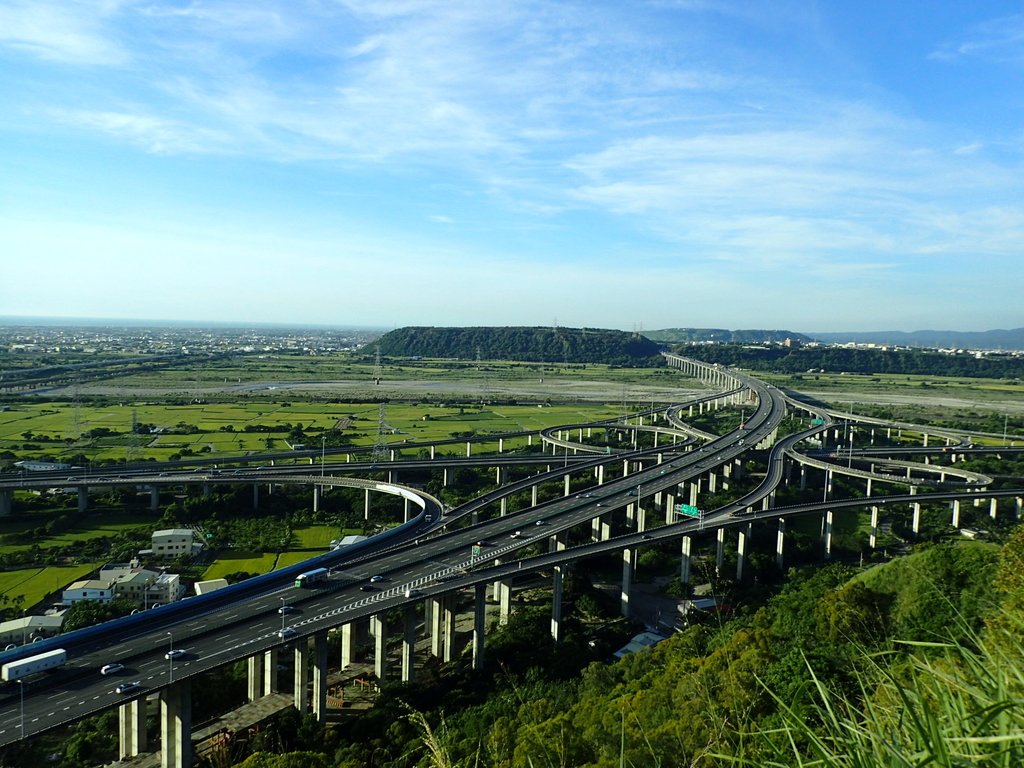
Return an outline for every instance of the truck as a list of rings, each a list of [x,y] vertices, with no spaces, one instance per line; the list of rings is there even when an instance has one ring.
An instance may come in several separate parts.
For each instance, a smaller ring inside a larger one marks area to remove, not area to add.
[[[31,675],[61,667],[66,661],[66,650],[58,648],[42,653],[5,663],[0,670],[0,679],[6,682],[16,681]]]
[[[322,567],[298,574],[293,585],[297,588],[301,588],[328,581],[329,572],[327,568]]]

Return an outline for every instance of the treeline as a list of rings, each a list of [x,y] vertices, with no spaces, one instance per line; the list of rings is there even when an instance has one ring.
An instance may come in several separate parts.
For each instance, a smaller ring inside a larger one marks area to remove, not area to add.
[[[645,332],[648,337],[658,342],[677,343],[695,343],[708,342],[741,344],[764,343],[780,343],[788,339],[793,339],[805,343],[815,340],[804,334],[786,330],[741,329],[737,330],[710,328],[669,328],[660,330]]]
[[[388,332],[375,343],[381,354],[393,357],[414,357],[501,360],[559,363],[596,363],[627,367],[651,367],[664,365],[659,345],[642,335],[613,330],[534,327],[407,327]]]
[[[871,374],[893,374],[970,377],[977,378],[1024,378],[1024,357],[1000,356],[975,357],[969,354],[950,354],[920,350],[882,350],[833,347],[795,348],[773,347],[750,347],[730,344],[712,345],[676,345],[672,352],[706,362],[758,371],[794,374],[820,371]]]

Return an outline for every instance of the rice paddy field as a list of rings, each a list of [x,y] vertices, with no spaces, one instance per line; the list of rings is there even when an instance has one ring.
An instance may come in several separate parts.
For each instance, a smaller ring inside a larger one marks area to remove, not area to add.
[[[298,402],[289,404],[217,403],[182,405],[145,404],[78,407],[70,403],[37,403],[21,400],[0,410],[0,452],[9,451],[21,459],[47,457],[60,462],[83,456],[88,460],[169,459],[175,454],[235,455],[286,450],[292,445],[286,430],[301,424],[309,449],[321,444],[320,435],[332,432],[356,447],[372,446],[377,440],[380,413],[377,403],[343,404]],[[475,406],[455,406],[396,403],[385,407],[385,441],[395,443],[441,440],[468,433],[480,434],[542,429],[549,426],[615,417],[622,414],[621,406],[600,404]],[[132,434],[132,423],[143,425],[148,434]]]

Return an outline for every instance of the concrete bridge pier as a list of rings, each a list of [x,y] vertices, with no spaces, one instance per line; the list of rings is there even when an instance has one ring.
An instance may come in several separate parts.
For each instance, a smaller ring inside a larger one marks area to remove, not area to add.
[[[990,504],[989,515],[992,520],[996,520],[997,516],[997,510],[998,502],[996,497],[992,497],[990,500]]]
[[[403,607],[403,634],[401,648],[401,682],[412,682],[415,677],[415,648],[417,637],[417,613],[415,604],[409,603]]]
[[[160,501],[160,489],[156,486],[150,486],[150,511],[156,511],[159,509]],[[0,501],[0,515],[4,514],[2,510],[2,501]]]
[[[738,533],[737,544],[736,582],[742,581],[745,565],[747,548],[752,532],[752,523],[748,522],[744,527],[741,527]]]
[[[635,571],[635,566],[637,549],[628,547],[623,550],[623,560],[622,583],[620,595],[620,607],[622,616],[630,618],[630,598]]]
[[[563,496],[567,498],[570,494],[570,474],[565,474],[563,478]]]
[[[531,486],[531,506],[537,506],[538,502],[538,485],[535,484]]]
[[[718,528],[716,534],[716,575],[720,576],[724,567],[724,554],[725,532],[725,528]]]
[[[499,624],[506,625],[510,616],[511,606],[511,586],[509,581],[501,581],[500,586],[498,603],[499,605]]]
[[[353,624],[350,622],[340,626],[341,638],[341,650],[340,669],[345,670],[352,664],[354,657],[354,649]]]
[[[262,654],[257,654],[247,658],[247,700],[250,702],[255,701],[265,695],[264,690],[266,682],[265,675],[265,668]]]
[[[313,489],[312,512],[318,512],[320,508],[321,490],[321,486],[317,485],[313,485]]]
[[[191,768],[193,760],[191,736],[192,725],[190,680],[184,679],[161,690],[160,695],[161,755],[161,764],[163,768]]]
[[[952,503],[952,512],[951,527],[959,530],[960,524],[960,499],[954,499]]]
[[[675,519],[675,512],[676,498],[674,494],[666,492],[665,497],[664,514],[664,521],[666,525],[671,524]]]
[[[371,492],[369,488],[364,489],[364,520],[368,520],[371,506]]]
[[[560,642],[562,638],[562,616],[563,584],[563,566],[557,564],[553,569],[553,596],[551,626],[551,636],[555,642]]]
[[[79,514],[84,514],[88,509],[88,486],[79,486],[77,493],[78,510]]]
[[[327,712],[328,648],[328,637],[327,630],[323,630],[313,635],[313,669],[312,692],[312,711],[317,721],[323,723],[326,719]]]
[[[474,587],[474,617],[472,643],[472,669],[477,670],[483,669],[484,665],[486,614],[486,585],[479,584]]]
[[[869,545],[871,549],[875,549],[877,545],[879,507],[874,504],[871,508],[871,526],[869,538]]]
[[[374,641],[374,674],[381,683],[385,682],[387,671],[387,631],[385,622],[382,614],[375,614],[370,617],[370,633]]]
[[[1021,519],[1022,511],[1022,506],[1024,506],[1024,498],[1017,496],[1019,497],[1015,497],[1015,519],[1019,521]]]
[[[691,560],[692,536],[683,536],[681,540],[680,577],[681,584],[684,588],[688,587],[690,583],[691,573]]]
[[[135,757],[146,751],[147,745],[146,715],[145,698],[139,698],[118,707],[119,733],[119,758],[123,759]]]
[[[305,714],[309,707],[309,642],[307,637],[296,639],[293,652],[293,705],[300,714]]]
[[[916,537],[919,532],[921,507],[920,502],[915,501],[911,503],[912,511],[913,509],[912,526],[912,531]],[[917,491],[916,486],[911,486],[910,490],[910,494],[915,495]]]
[[[825,512],[824,519],[824,559],[828,562],[831,558],[833,522],[833,511],[830,509]]]
[[[2,490],[0,493],[0,516],[9,516],[12,512],[12,501],[13,495],[11,490]]]
[[[784,543],[786,527],[786,522],[784,517],[780,517],[778,520],[777,541],[776,554],[776,564],[779,570],[784,570]]]
[[[259,511],[259,484],[254,482],[252,490],[252,505],[253,511]]]
[[[453,660],[455,651],[456,619],[456,608],[457,606],[455,593],[448,593],[444,597],[441,603],[443,614],[443,646],[442,661],[448,663]]]

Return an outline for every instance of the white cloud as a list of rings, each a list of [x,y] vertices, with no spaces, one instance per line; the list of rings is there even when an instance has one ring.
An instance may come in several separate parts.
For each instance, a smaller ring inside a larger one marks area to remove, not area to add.
[[[48,2],[44,0],[16,0],[0,7],[0,46],[4,46],[52,61],[73,64],[102,65],[122,65],[131,59],[128,49],[112,39],[104,24],[107,16],[117,9],[117,3],[70,0],[63,2]]]

